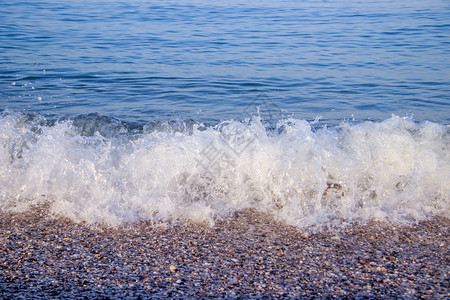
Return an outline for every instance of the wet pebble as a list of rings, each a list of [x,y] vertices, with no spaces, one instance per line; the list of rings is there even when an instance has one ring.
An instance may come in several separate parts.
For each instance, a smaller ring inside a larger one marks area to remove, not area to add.
[[[66,219],[55,219],[42,212],[14,213],[0,213],[0,294],[5,298],[113,298],[166,297],[177,298],[208,297],[231,298],[291,297],[295,298],[321,296],[329,298],[380,298],[384,297],[423,298],[445,298],[449,296],[448,250],[450,221],[444,218],[438,218],[410,227],[393,227],[388,224],[355,225],[340,232],[305,232],[275,221],[270,216],[249,210],[210,226],[206,224],[188,224],[175,226],[155,227],[145,222],[119,228],[111,228],[74,223]]]

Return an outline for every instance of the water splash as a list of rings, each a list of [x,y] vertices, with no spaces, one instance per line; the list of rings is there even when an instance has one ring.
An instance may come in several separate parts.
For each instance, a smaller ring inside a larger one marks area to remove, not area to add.
[[[449,127],[429,122],[418,124],[411,119],[394,116],[382,122],[367,122],[354,125],[344,123],[336,127],[315,129],[305,120],[287,119],[270,126],[258,117],[242,122],[230,120],[213,126],[187,121],[150,123],[139,129],[129,129],[126,124],[112,118],[96,115],[81,116],[73,119],[50,121],[38,115],[27,115],[6,111],[0,116],[0,210],[5,211],[24,211],[33,206],[47,203],[52,214],[68,217],[74,220],[115,225],[146,220],[157,222],[179,222],[193,220],[213,222],[248,207],[271,214],[278,219],[299,227],[339,227],[355,222],[364,223],[375,220],[397,223],[409,223],[440,215],[449,216],[450,142]]]

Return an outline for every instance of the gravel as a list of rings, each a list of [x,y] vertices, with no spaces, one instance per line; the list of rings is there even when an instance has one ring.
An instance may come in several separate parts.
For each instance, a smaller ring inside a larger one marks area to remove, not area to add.
[[[275,297],[314,298],[318,296],[325,298],[382,298],[386,297],[417,298],[450,298],[449,267],[449,218],[437,218],[411,226],[398,226],[376,223],[365,225],[355,225],[339,232],[328,231],[312,234],[276,221],[268,215],[248,210],[210,226],[202,224],[190,224],[158,226],[146,222],[114,228],[76,223],[68,219],[50,217],[42,209],[24,213],[0,213],[0,297],[21,299],[58,298],[173,298],[271,298]]]

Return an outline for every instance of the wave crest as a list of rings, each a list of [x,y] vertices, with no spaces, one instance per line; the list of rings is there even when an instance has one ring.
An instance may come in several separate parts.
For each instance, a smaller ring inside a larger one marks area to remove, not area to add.
[[[212,126],[189,121],[150,123],[140,128],[134,128],[112,118],[93,115],[49,122],[43,117],[4,112],[0,118],[0,210],[24,210],[47,202],[52,213],[79,221],[116,225],[144,220],[167,222],[187,220],[213,221],[248,207],[268,213],[295,226],[340,227],[354,222],[365,223],[373,219],[397,223],[414,222],[438,215],[449,216],[450,142],[449,127],[430,122],[418,124],[409,119],[395,116],[382,122],[368,122],[352,125],[347,123],[331,128],[314,128],[308,121],[292,119],[281,120],[275,125],[268,125],[258,118],[241,122],[231,120]]]

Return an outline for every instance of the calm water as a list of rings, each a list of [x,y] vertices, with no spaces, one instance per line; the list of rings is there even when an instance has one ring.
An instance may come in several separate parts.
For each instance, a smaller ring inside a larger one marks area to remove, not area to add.
[[[3,1],[0,9],[0,211],[22,211],[45,202],[53,214],[91,223],[101,222],[113,225],[144,220],[163,222],[194,220],[213,222],[243,209],[252,208],[299,227],[315,226],[336,227],[373,220],[410,224],[433,216],[450,216],[450,1],[288,1],[201,1],[57,1]]]
[[[448,1],[281,1],[275,4],[269,1],[219,1],[214,4],[204,1],[81,1],[51,1],[11,1],[0,5],[0,109],[41,113],[56,116],[85,114],[95,112],[132,122],[143,123],[157,119],[225,120],[242,116],[244,110],[262,91],[278,107],[300,119],[314,119],[317,115],[331,123],[353,116],[358,120],[384,120],[392,115],[413,115],[417,121],[429,120],[448,124],[450,119],[450,5]]]

